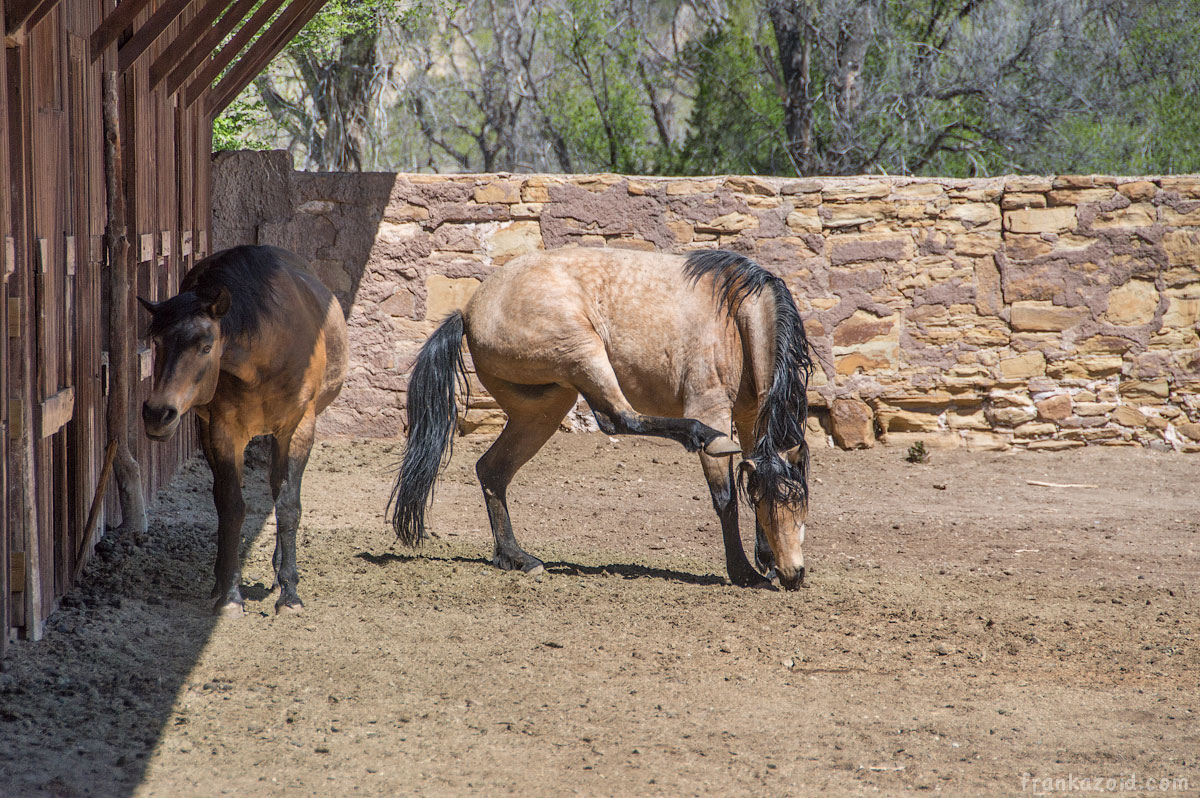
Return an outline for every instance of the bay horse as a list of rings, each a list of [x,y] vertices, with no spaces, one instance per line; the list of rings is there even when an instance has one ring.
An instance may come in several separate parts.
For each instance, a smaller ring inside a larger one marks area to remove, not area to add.
[[[276,546],[272,560],[279,595],[275,605],[276,614],[300,610],[303,605],[297,592],[296,535],[301,513],[300,484],[313,442],[316,417],[338,396],[347,370],[348,345],[345,321],[339,303],[297,255],[282,249],[266,246],[240,246],[214,254],[198,263],[182,278],[178,295],[159,303],[138,299],[152,316],[148,332],[156,347],[153,388],[141,411],[147,437],[159,441],[170,439],[188,410],[196,410],[201,446],[213,475],[213,494],[218,516],[215,582],[211,595],[216,615],[241,615],[243,605],[239,551],[245,507],[242,491],[244,450],[253,436],[273,435],[269,480],[277,518]]]
[[[513,534],[505,490],[516,472],[546,443],[581,394],[604,433],[662,436],[697,452],[722,529],[728,578],[740,586],[764,585],[769,581],[748,563],[737,527],[738,484],[755,511],[757,566],[768,574],[774,569],[783,588],[799,588],[805,577],[803,546],[808,505],[807,386],[813,365],[799,312],[784,282],[745,256],[728,251],[699,251],[687,256],[620,250],[574,248],[526,254],[500,267],[480,285],[463,311],[454,311],[437,327],[418,354],[408,389],[408,443],[389,503],[393,528],[401,541],[414,547],[426,537],[425,515],[440,468],[451,448],[457,419],[456,381],[467,376],[461,343],[465,337],[479,380],[509,416],[505,428],[476,464],[494,539],[493,564],[505,570],[539,571],[544,563],[521,549]],[[732,455],[741,454],[735,486]],[[736,428],[740,446],[729,437]]]

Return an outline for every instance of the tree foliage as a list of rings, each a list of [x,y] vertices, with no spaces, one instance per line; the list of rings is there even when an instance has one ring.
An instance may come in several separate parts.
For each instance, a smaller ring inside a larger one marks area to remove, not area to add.
[[[434,171],[611,171],[631,173],[892,174],[986,175],[1007,172],[1175,172],[1200,170],[1200,19],[1191,0],[716,0],[333,0],[255,85],[276,129],[259,128],[258,137],[287,141],[311,168],[357,169],[365,166]],[[257,115],[253,96],[227,116],[224,143]]]

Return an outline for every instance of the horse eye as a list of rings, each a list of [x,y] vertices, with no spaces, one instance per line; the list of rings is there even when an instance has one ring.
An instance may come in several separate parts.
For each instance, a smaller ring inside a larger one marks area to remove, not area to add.
[[[204,345],[202,349],[202,353],[204,354],[208,354],[210,353],[212,349],[212,345]]]

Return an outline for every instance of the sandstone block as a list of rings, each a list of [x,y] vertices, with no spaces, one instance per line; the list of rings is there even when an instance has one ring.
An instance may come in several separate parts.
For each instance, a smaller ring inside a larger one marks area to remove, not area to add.
[[[1153,319],[1160,298],[1154,283],[1146,280],[1131,280],[1123,285],[1110,291],[1108,301],[1108,308],[1104,315],[1105,319],[1114,325],[1123,326],[1133,326],[1147,324]]]
[[[1168,297],[1168,307],[1163,317],[1162,322],[1164,328],[1188,328],[1200,323],[1200,292],[1193,289],[1187,290],[1169,289],[1167,293]]]
[[[1114,410],[1111,416],[1111,420],[1118,424],[1129,427],[1146,427],[1146,417],[1140,410],[1126,405],[1121,405]]]
[[[533,221],[517,221],[495,231],[488,239],[488,252],[496,263],[502,263],[515,257],[544,248],[539,222]]]
[[[1168,262],[1171,267],[1186,266],[1195,268],[1200,267],[1200,231],[1192,230],[1173,230],[1163,236],[1162,245],[1168,256]]]
[[[843,398],[834,400],[831,405],[829,414],[833,437],[839,446],[845,449],[871,448],[875,445],[874,414],[866,403],[856,399]]]
[[[474,200],[479,203],[505,203],[509,204],[521,202],[521,183],[517,180],[496,180],[477,187],[474,193]]]
[[[999,221],[1001,217],[1001,212],[998,204],[979,202],[969,202],[958,204],[952,204],[942,212],[944,216],[967,224],[972,227],[986,225],[990,223]]]
[[[789,228],[794,231],[804,233],[819,233],[823,229],[818,209],[814,208],[798,208],[789,214],[786,221]]]
[[[585,175],[571,178],[569,182],[593,193],[600,193],[605,191],[612,187],[621,183],[625,180],[624,176],[608,173],[597,173],[599,174]]]
[[[1185,197],[1196,198],[1200,198],[1200,178],[1190,175],[1183,176],[1169,176],[1161,178],[1161,184],[1164,191],[1176,192]]]
[[[1051,205],[1078,205],[1088,203],[1102,202],[1111,199],[1114,193],[1112,188],[1099,187],[1101,188],[1071,189],[1056,189],[1048,193],[1047,198]]]
[[[1158,380],[1145,381],[1141,380],[1128,380],[1122,381],[1119,387],[1119,391],[1122,397],[1131,398],[1165,398],[1169,396],[1169,385],[1166,377]]]
[[[900,197],[916,199],[934,199],[941,196],[946,193],[944,187],[938,183],[932,182],[916,182],[893,187],[893,193]]]
[[[992,407],[986,413],[995,425],[1013,427],[1035,419],[1037,414],[1033,405],[1025,406]]]
[[[915,245],[911,236],[893,233],[871,232],[831,236],[828,240],[827,248],[830,265],[837,266],[853,263],[877,261],[893,261],[906,260],[915,256]]]
[[[1107,415],[1117,408],[1113,403],[1089,402],[1076,402],[1074,406],[1074,411],[1075,415],[1083,417]]]
[[[838,229],[859,226],[872,223],[895,215],[896,209],[894,205],[885,201],[839,204],[829,204],[822,206],[821,217],[826,227]]]
[[[1050,191],[1053,187],[1051,179],[1046,177],[1028,176],[1016,176],[1008,178],[1005,182],[1004,187],[1006,192],[1030,193],[1045,193]]]
[[[735,192],[763,196],[774,196],[779,193],[775,186],[763,179],[749,176],[728,177],[725,182],[726,187]]]
[[[784,182],[781,188],[781,193],[788,196],[796,195],[818,193],[823,189],[823,181],[816,179],[801,179]]]
[[[880,180],[854,185],[849,185],[826,187],[822,188],[822,197],[825,202],[844,202],[858,200],[885,198],[891,193],[891,182],[884,180]]]
[[[1003,434],[992,432],[971,430],[964,433],[963,440],[968,451],[1003,451],[1011,448],[1011,438]]]
[[[1044,354],[1036,349],[1014,357],[1001,359],[999,365],[1001,378],[1007,380],[1021,380],[1036,376],[1044,375],[1046,371],[1046,360]]]
[[[1000,233],[977,232],[963,234],[955,238],[955,252],[959,255],[971,257],[990,257],[1002,247],[1003,243]]]
[[[668,228],[678,243],[689,243],[693,240],[694,232],[691,224],[682,220],[673,220],[666,223]]]
[[[834,328],[833,335],[834,347],[850,347],[892,335],[899,317],[880,318],[871,313],[864,311],[854,311],[853,315]]]
[[[1175,227],[1191,227],[1200,226],[1200,207],[1187,211],[1179,211],[1169,206],[1161,206],[1161,220],[1163,224]]]
[[[1178,424],[1175,428],[1178,433],[1188,439],[1194,441],[1200,441],[1200,423],[1196,422],[1186,422],[1188,423]]]
[[[453,311],[463,309],[481,282],[474,278],[448,278],[437,273],[429,276],[426,282],[427,293],[425,318],[436,322]]]
[[[461,435],[474,434],[498,434],[504,427],[507,421],[507,416],[501,409],[469,409],[458,418],[458,428]]]
[[[1115,179],[1109,176],[1097,175],[1060,175],[1053,179],[1052,186],[1055,189],[1065,189],[1088,188],[1095,186],[1111,185],[1115,185]]]
[[[851,375],[861,370],[866,374],[883,371],[892,371],[895,367],[894,357],[889,357],[886,353],[866,352],[853,352],[844,356],[835,358],[835,369],[838,374],[845,376]]]
[[[1019,425],[1014,428],[1014,434],[1019,438],[1036,438],[1054,435],[1058,430],[1057,425],[1047,422],[1030,421]]]
[[[1157,192],[1157,187],[1154,182],[1146,181],[1132,181],[1134,182],[1123,183],[1117,187],[1122,194],[1134,202],[1152,200],[1155,196]]]
[[[1047,204],[1047,199],[1045,194],[1037,193],[1031,193],[1011,192],[1004,195],[1001,200],[1001,208],[1004,210],[1012,210],[1030,208],[1044,208]]]
[[[697,232],[724,234],[737,232],[758,227],[759,223],[758,218],[750,214],[738,212],[732,212],[718,217],[708,222],[699,222],[694,226]]]
[[[1075,207],[1057,207],[1055,208],[1036,208],[1008,211],[1004,212],[1004,229],[1016,233],[1057,233],[1074,229],[1077,223]]]
[[[1072,414],[1072,400],[1070,394],[1058,394],[1042,400],[1036,403],[1037,417],[1047,421],[1059,421],[1068,417]]]
[[[1091,228],[1096,230],[1131,227],[1146,227],[1153,226],[1156,222],[1156,210],[1154,206],[1148,203],[1138,203],[1122,209],[1101,213],[1092,221]]]
[[[989,430],[991,426],[982,408],[971,411],[960,408],[955,408],[946,412],[946,423],[949,428],[955,430]]]
[[[1046,440],[1032,441],[1025,446],[1026,449],[1040,451],[1060,451],[1068,449],[1077,448],[1087,445],[1083,441],[1073,440],[1051,439],[1053,440]]]
[[[1068,307],[1058,306],[1049,301],[1037,300],[1024,300],[1012,303],[1010,321],[1014,330],[1023,331],[1061,331],[1074,326],[1088,317],[1090,311],[1085,307]]]
[[[701,193],[710,194],[716,191],[719,184],[717,180],[672,179],[667,182],[666,192],[668,196],[683,196]]]

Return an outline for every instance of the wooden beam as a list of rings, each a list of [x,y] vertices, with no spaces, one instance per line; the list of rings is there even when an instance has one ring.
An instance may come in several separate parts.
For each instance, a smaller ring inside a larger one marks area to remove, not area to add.
[[[168,49],[152,63],[149,73],[149,86],[152,90],[174,69],[193,53],[199,51],[196,62],[203,59],[220,40],[219,26],[213,24],[224,9],[230,5],[231,0],[210,0],[201,6],[197,14],[187,23]],[[244,3],[247,10],[252,7],[253,2]]]
[[[289,41],[294,38],[315,14],[326,4],[327,0],[295,0],[290,7],[283,12],[268,31],[264,33],[251,49],[222,79],[208,99],[206,106],[206,115],[211,119],[220,113],[267,65]]]
[[[132,24],[134,19],[148,4],[151,0],[121,0],[117,7],[103,20],[91,36],[89,44],[92,62],[95,62],[103,53],[119,36],[124,29]]]
[[[186,109],[191,106],[199,95],[210,86],[213,81],[267,24],[275,13],[286,0],[265,0],[262,4],[229,41],[198,73],[190,82],[186,91],[183,105]],[[292,6],[308,0],[293,0]],[[173,91],[170,79],[168,85],[169,91]],[[290,12],[291,6],[282,13]]]
[[[254,8],[258,0],[239,0],[204,37],[183,62],[173,69],[167,79],[167,92],[173,94],[190,79],[201,63],[211,55],[213,51]]]
[[[156,10],[145,24],[138,28],[134,35],[118,49],[118,74],[124,74],[139,57],[189,5],[192,0],[169,0]]]
[[[58,4],[59,0],[44,0],[34,11],[30,16],[26,24],[28,30],[34,29]]]
[[[5,29],[8,34],[16,33],[20,27],[27,24],[32,27],[49,13],[60,0],[7,0],[4,4],[5,22]]]

